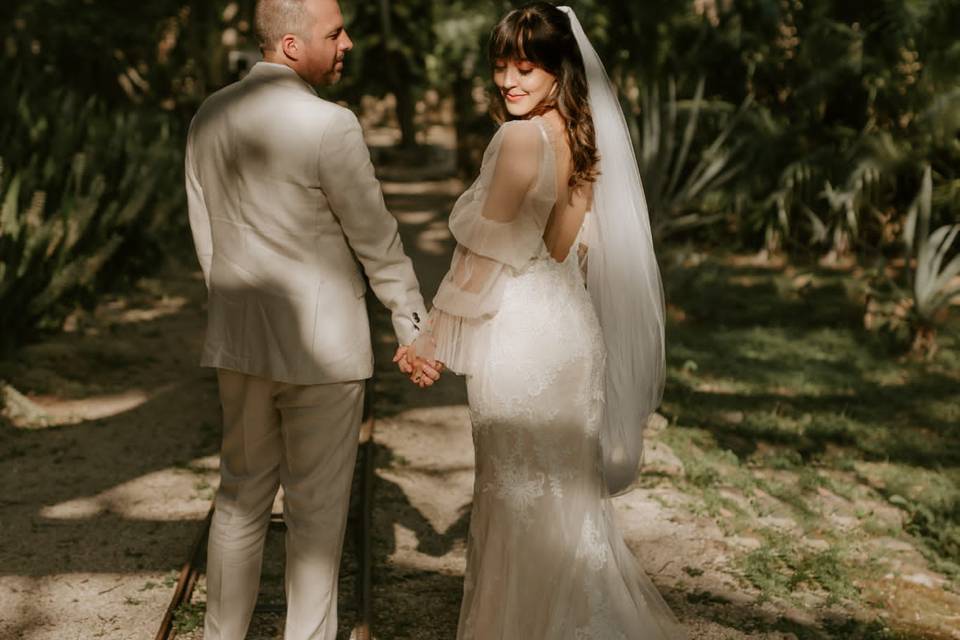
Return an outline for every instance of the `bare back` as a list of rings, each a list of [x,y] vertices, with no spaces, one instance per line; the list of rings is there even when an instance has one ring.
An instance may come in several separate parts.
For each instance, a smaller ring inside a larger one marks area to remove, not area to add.
[[[569,179],[573,172],[572,155],[566,137],[563,133],[563,121],[555,111],[542,118],[550,130],[550,137],[556,156],[556,171],[557,199],[544,231],[543,237],[544,243],[553,259],[560,262],[566,259],[572,249],[592,203],[592,185],[589,184],[572,192],[569,186]]]

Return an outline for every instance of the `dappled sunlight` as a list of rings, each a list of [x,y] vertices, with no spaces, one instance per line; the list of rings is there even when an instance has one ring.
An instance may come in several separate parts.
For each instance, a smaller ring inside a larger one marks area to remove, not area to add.
[[[9,576],[4,579],[4,589],[0,593],[4,614],[0,620],[0,638],[29,638],[39,640],[61,640],[77,638],[130,638],[129,630],[136,629],[152,635],[158,625],[156,611],[163,609],[176,581],[176,574],[168,571],[144,573],[140,579],[131,582],[128,575],[121,573],[67,572],[45,576]]]
[[[66,400],[50,396],[37,396],[33,400],[44,416],[43,427],[80,424],[86,421],[104,419],[136,409],[155,397],[167,393],[178,385],[172,384],[150,391],[135,389],[113,394],[93,395],[83,398]],[[31,429],[42,428],[36,424],[19,424],[14,420],[15,427]]]
[[[438,215],[437,211],[403,211],[395,213],[395,216],[400,223],[408,225],[423,226],[436,220]]]
[[[459,590],[462,590],[462,578],[466,563],[464,555],[458,554],[456,559],[436,558],[427,554],[416,552],[417,540],[415,534],[401,525],[397,524],[394,535],[400,548],[404,549],[404,553],[397,553],[387,559],[400,571],[427,571],[453,579],[456,583],[460,583]]]
[[[693,389],[698,392],[722,395],[734,395],[740,393],[741,389],[727,381],[717,380],[707,380],[695,383]]]
[[[737,286],[746,288],[765,285],[769,282],[769,278],[767,276],[745,275],[731,275],[728,280],[730,284]]]
[[[442,256],[449,253],[449,243],[452,236],[445,221],[433,223],[428,227],[419,233],[416,240],[416,249],[424,254],[434,256]]]
[[[202,518],[203,508],[213,495],[218,478],[218,456],[208,456],[193,461],[189,464],[156,471],[117,485],[95,495],[74,498],[63,502],[42,507],[38,512],[39,517],[54,520],[77,520],[90,519],[105,515],[126,520],[139,520],[153,522],[191,520]],[[184,501],[185,496],[193,497]]]
[[[774,272],[783,270],[787,264],[786,256],[782,254],[771,255],[760,252],[755,254],[729,254],[721,259],[721,263],[727,265],[737,268],[749,267]]]
[[[384,194],[388,196],[410,196],[458,198],[466,188],[462,180],[455,178],[442,179],[416,182],[384,181],[381,186]]]
[[[188,298],[181,296],[164,296],[147,305],[139,304],[126,298],[117,299],[106,303],[99,306],[96,313],[98,320],[107,324],[125,324],[149,322],[179,313],[189,304]]]
[[[958,111],[957,3],[904,0],[877,3],[600,0],[575,4],[623,101],[666,285],[666,386],[660,421],[648,427],[646,466],[638,490],[614,500],[628,543],[696,638],[960,640],[960,290],[953,264],[960,235],[933,251],[938,231],[957,223]],[[190,119],[206,97],[243,76],[260,58],[254,0],[71,3],[15,0],[7,8],[2,141],[0,259],[0,461],[6,492],[0,498],[0,637],[45,640],[152,637],[216,486],[221,421],[215,375],[196,366],[205,341],[206,291],[193,254],[183,184],[183,149]],[[450,263],[454,241],[446,225],[454,202],[476,176],[495,125],[489,115],[498,98],[484,42],[508,3],[422,0],[340,3],[353,44],[338,84],[318,88],[319,97],[357,113],[385,195],[419,279],[427,307]],[[373,522],[374,632],[381,639],[448,640],[457,627],[474,464],[464,379],[450,374],[429,390],[415,390],[390,361],[397,344],[391,317],[369,293],[376,373],[368,396],[376,418]],[[269,603],[283,601],[282,536],[272,537],[264,567]],[[194,629],[177,631],[181,640],[199,639],[203,602],[185,612]],[[281,637],[282,620],[272,630],[252,637]],[[341,624],[352,624],[350,605],[341,607]],[[352,523],[344,566],[351,566]],[[84,6],[63,19],[66,4]]]
[[[863,285],[851,274],[816,270],[812,275],[762,266],[755,259],[707,258],[693,266],[669,268],[666,272],[667,299],[684,313],[668,315],[668,380],[663,409],[675,426],[663,435],[683,470],[680,482],[694,499],[686,508],[719,523],[727,539],[754,540],[747,548],[728,547],[729,561],[722,568],[739,576],[773,602],[796,603],[801,591],[805,607],[842,608],[855,601],[884,607],[884,598],[901,598],[885,619],[894,628],[940,637],[953,624],[945,612],[960,610],[960,599],[946,589],[960,573],[952,558],[960,533],[953,522],[960,475],[960,406],[956,402],[956,342],[945,335],[935,363],[925,363],[897,357],[890,344],[861,328],[864,301],[856,293]],[[927,604],[923,591],[936,592],[937,601]]]
[[[905,632],[919,634],[918,637],[933,640],[952,640],[957,637],[956,629],[960,626],[960,596],[946,589],[926,574],[921,573],[900,577],[890,574],[882,580],[866,581],[863,586],[865,598],[875,606],[883,609],[879,616],[888,621],[896,621],[898,628]]]

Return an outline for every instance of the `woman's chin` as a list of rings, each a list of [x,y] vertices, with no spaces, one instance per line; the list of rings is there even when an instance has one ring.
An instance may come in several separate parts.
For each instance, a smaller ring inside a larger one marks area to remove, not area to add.
[[[530,105],[522,103],[512,103],[508,101],[505,104],[507,110],[510,115],[517,118],[521,118],[527,116],[532,111],[532,107]]]

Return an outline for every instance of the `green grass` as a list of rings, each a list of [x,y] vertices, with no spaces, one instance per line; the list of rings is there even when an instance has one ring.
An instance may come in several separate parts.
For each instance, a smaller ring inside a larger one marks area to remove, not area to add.
[[[202,627],[205,613],[205,605],[201,603],[183,603],[174,611],[173,628],[177,633],[186,633]]]
[[[758,539],[760,544],[736,560],[741,577],[760,591],[761,598],[788,597],[798,589],[822,593],[827,604],[858,596],[857,581],[875,577],[881,567],[869,557],[869,540],[885,537],[904,537],[920,548],[932,567],[954,581],[954,590],[960,578],[960,349],[958,312],[940,335],[940,350],[932,362],[918,362],[904,357],[903,347],[863,329],[863,284],[855,274],[811,268],[812,282],[796,289],[797,270],[753,265],[733,258],[713,257],[691,267],[682,265],[682,256],[664,270],[669,307],[667,388],[662,410],[675,427],[664,432],[663,438],[685,464],[684,485],[699,501],[694,510],[716,518],[724,532]],[[807,543],[811,538],[822,542],[814,548]]]

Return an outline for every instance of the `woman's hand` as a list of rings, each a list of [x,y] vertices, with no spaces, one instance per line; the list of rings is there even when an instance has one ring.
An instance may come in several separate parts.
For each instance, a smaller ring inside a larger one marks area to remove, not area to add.
[[[412,382],[422,388],[432,386],[439,378],[445,366],[440,362],[420,357],[417,352],[417,342],[413,344],[399,347],[393,359],[401,371],[409,376]]]

